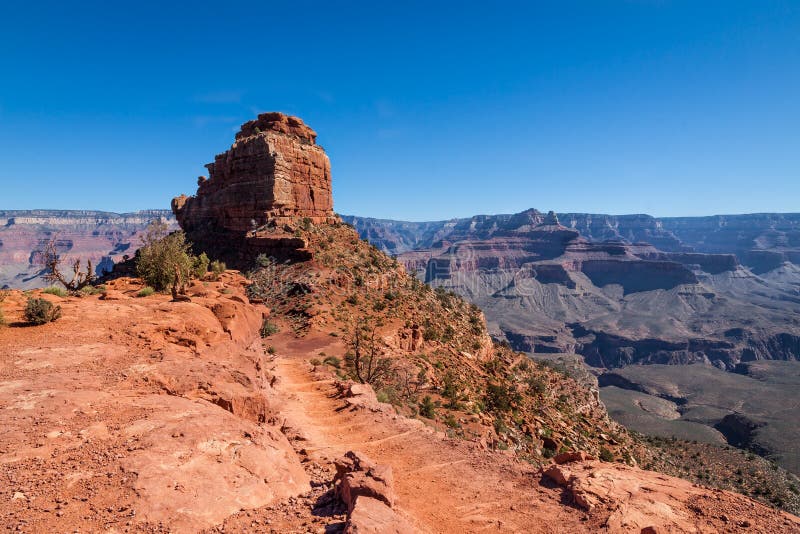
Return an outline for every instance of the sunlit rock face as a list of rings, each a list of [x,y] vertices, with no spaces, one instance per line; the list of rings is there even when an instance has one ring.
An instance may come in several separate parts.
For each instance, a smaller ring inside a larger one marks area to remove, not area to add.
[[[243,124],[230,150],[216,156],[214,162],[207,165],[209,177],[199,177],[197,194],[191,197],[183,195],[172,200],[172,208],[181,226],[198,248],[234,263],[243,262],[257,252],[273,253],[278,256],[303,255],[294,251],[303,249],[305,244],[273,230],[295,225],[301,222],[319,224],[336,221],[333,208],[330,162],[323,148],[316,144],[316,133],[299,118],[273,112],[259,115],[257,119]]]

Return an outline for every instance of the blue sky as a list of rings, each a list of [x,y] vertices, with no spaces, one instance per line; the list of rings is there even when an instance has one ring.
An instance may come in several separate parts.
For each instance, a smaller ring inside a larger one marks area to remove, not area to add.
[[[190,2],[166,6],[153,2],[6,2],[0,12],[0,209],[58,208],[121,211],[168,206],[173,195],[193,192],[202,167],[230,145],[238,125],[264,111],[277,110],[299,115],[316,130],[332,161],[335,207],[339,213],[414,220],[436,219],[528,209],[613,213],[650,213],[658,216],[800,210],[800,1],[567,0],[547,2]]]

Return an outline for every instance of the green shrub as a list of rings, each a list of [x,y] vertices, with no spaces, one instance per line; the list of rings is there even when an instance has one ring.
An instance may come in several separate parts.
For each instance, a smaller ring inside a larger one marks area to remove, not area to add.
[[[512,404],[519,402],[520,398],[519,394],[515,391],[508,387],[497,383],[490,383],[487,387],[486,402],[487,406],[491,409],[503,412],[507,412],[512,408]]]
[[[610,450],[605,447],[601,447],[599,453],[599,459],[605,462],[612,462],[616,459],[615,458],[613,454]]]
[[[268,337],[278,332],[279,328],[268,320],[264,318],[264,321],[260,330],[260,334],[262,338]]]
[[[422,403],[420,403],[419,410],[420,415],[427,418],[435,418],[435,404],[430,396],[426,395],[423,399]]]
[[[423,335],[423,339],[428,342],[433,341],[438,341],[440,337],[439,331],[433,326],[429,326],[424,329]]]
[[[209,267],[210,261],[208,257],[204,251],[198,256],[194,257],[192,263],[192,273],[195,278],[201,279],[207,274]]]
[[[527,382],[531,392],[541,395],[547,392],[547,386],[546,382],[537,376],[530,376]]]
[[[276,351],[275,347],[270,345],[267,349],[267,353],[271,355],[273,355],[277,352]]]
[[[445,419],[445,423],[448,427],[453,428],[460,428],[461,426],[452,414],[448,414]]]
[[[493,424],[495,431],[498,435],[505,434],[509,432],[509,428],[502,419],[498,418],[499,419],[495,419]]]
[[[383,403],[388,403],[390,402],[390,398],[389,394],[385,391],[383,390],[379,390],[376,394],[377,400],[378,402]]]
[[[210,263],[210,269],[213,274],[215,278],[217,278],[226,271],[227,268],[225,263],[218,260],[215,260]]]
[[[24,316],[27,322],[34,325],[42,325],[56,320],[61,317],[61,307],[55,305],[43,298],[29,298],[26,305]]]
[[[312,358],[310,361],[311,365],[315,366],[319,366],[323,363],[318,359],[316,358]]]
[[[258,255],[255,261],[257,267],[265,268],[273,266],[276,262],[274,258],[262,253]]]
[[[138,291],[136,296],[141,298],[150,296],[155,293],[155,289],[149,286],[142,288],[139,292]]]
[[[327,356],[323,361],[324,364],[329,365],[334,368],[339,369],[341,366],[341,361],[338,357],[334,356]]]
[[[442,334],[441,335],[441,341],[445,343],[451,342],[454,338],[456,332],[454,327],[451,325],[446,325]]]
[[[42,290],[42,294],[49,294],[61,297],[66,297],[68,293],[64,288],[56,286],[51,286]]]
[[[452,400],[456,400],[458,395],[458,385],[455,378],[454,374],[451,372],[447,372],[445,376],[443,381],[442,394],[445,398]]]
[[[94,286],[89,285],[82,288],[79,292],[81,295],[88,296],[95,295],[106,292],[106,285]]]
[[[137,252],[137,258],[136,265],[138,274],[148,286],[152,286],[155,290],[162,291],[168,289],[175,281],[175,265],[187,280],[192,271],[193,260],[190,254],[190,244],[186,240],[185,234],[181,231],[168,234],[167,224],[161,221],[154,221],[147,229],[143,240],[143,245]]]

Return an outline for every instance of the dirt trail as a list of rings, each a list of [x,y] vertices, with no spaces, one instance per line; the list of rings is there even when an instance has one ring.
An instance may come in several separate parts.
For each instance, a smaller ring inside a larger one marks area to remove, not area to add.
[[[284,397],[281,413],[289,427],[300,430],[303,439],[300,445],[311,457],[320,462],[330,461],[350,450],[362,451],[378,463],[391,465],[394,473],[399,512],[423,532],[573,532],[586,530],[585,514],[578,509],[561,504],[561,491],[540,486],[534,468],[526,469],[507,455],[482,451],[474,444],[444,438],[423,424],[384,412],[353,408],[340,398],[332,380],[320,380],[308,362],[309,354],[327,347],[327,340],[287,340],[279,344],[272,371],[279,379],[276,388]]]

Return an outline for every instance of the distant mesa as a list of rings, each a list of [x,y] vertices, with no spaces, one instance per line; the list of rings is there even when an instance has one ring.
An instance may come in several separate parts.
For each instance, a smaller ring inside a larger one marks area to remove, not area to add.
[[[267,253],[279,257],[302,259],[308,254],[301,239],[293,237],[293,229],[300,223],[324,224],[338,221],[333,208],[330,162],[323,148],[316,144],[316,132],[298,118],[277,112],[260,114],[257,119],[243,123],[230,150],[216,156],[214,162],[206,165],[210,177],[199,177],[197,194],[190,197],[182,195],[172,200],[172,208],[180,225],[197,248],[224,259],[234,265],[246,263],[259,253]]]

